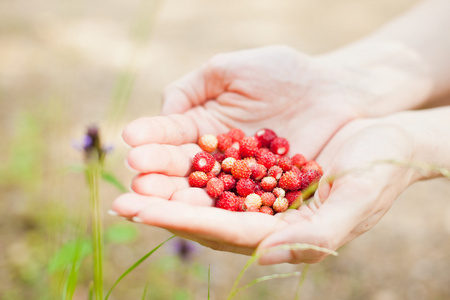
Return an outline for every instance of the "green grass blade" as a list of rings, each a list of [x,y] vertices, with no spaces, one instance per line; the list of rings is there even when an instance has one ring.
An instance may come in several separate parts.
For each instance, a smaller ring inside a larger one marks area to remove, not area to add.
[[[143,294],[142,299],[143,300],[145,300],[146,295],[148,286],[150,284],[146,283]]]
[[[173,235],[165,241],[160,244],[154,248],[149,252],[142,257],[134,264],[129,268],[118,278],[109,291],[106,296],[105,299],[106,300],[108,299],[112,291],[123,278],[125,277],[143,262],[158,249],[171,239],[175,237],[175,235]]]
[[[103,180],[117,188],[120,192],[124,193],[128,192],[128,190],[120,181],[117,177],[114,176],[114,174],[107,172],[102,170],[101,176]]]
[[[247,262],[239,274],[231,290],[227,300],[230,300],[235,297],[238,291],[242,289],[237,288],[238,285],[244,274],[249,267],[262,256],[267,253],[274,251],[283,250],[313,250],[325,253],[336,256],[338,255],[338,253],[329,249],[313,245],[300,243],[294,244],[286,244],[280,245],[270,248],[264,250],[259,253],[254,253]]]
[[[252,281],[243,287],[240,288],[235,291],[235,295],[236,294],[254,285],[255,284],[269,280],[279,278],[285,278],[295,276],[299,276],[303,273],[301,272],[291,272],[293,273],[289,273],[275,274],[269,275],[258,278]]]
[[[300,298],[300,291],[303,285],[304,281],[306,277],[307,272],[309,269],[310,265],[308,264],[306,264],[303,269],[301,273],[301,274],[298,285],[297,284],[297,289],[295,297],[295,300],[299,300]]]
[[[209,264],[208,271],[208,298],[206,299],[210,300],[210,266]]]

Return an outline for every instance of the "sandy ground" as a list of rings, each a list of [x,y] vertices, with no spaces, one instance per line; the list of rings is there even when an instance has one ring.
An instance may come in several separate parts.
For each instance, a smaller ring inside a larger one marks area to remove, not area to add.
[[[136,79],[129,103],[116,127],[108,133],[107,139],[118,146],[109,161],[122,179],[128,181],[132,175],[121,164],[127,150],[120,142],[120,128],[129,121],[138,117],[155,115],[159,112],[162,90],[167,84],[196,67],[216,53],[275,44],[285,44],[309,54],[321,53],[348,43],[369,33],[413,5],[417,1],[405,0],[390,1],[330,0],[303,1],[247,0],[136,1],[122,1],[118,0],[89,2],[4,0],[0,5],[0,131],[3,141],[0,151],[0,160],[5,166],[8,162],[8,145],[13,143],[17,132],[16,121],[23,111],[40,112],[41,117],[49,121],[46,126],[45,151],[49,165],[69,164],[80,157],[70,149],[71,140],[80,137],[86,125],[93,123],[103,124],[114,92],[114,87],[119,74],[127,69],[136,73]],[[339,257],[331,258],[311,267],[303,289],[304,299],[364,299],[377,300],[424,299],[450,299],[450,261],[450,183],[440,179],[419,183],[407,190],[394,205],[390,211],[374,229],[341,249]],[[211,265],[213,299],[218,299],[229,290],[246,257],[204,249],[201,261]],[[24,209],[19,191],[3,190],[4,200],[0,214],[22,214]],[[292,299],[295,280],[285,280],[274,285],[267,293],[267,299]],[[254,267],[254,275],[295,270],[297,266],[283,265],[272,267]],[[14,244],[14,234],[5,232],[13,228],[2,222],[2,251],[11,252],[6,244]],[[167,236],[164,230],[146,228],[142,230],[144,237],[150,238]],[[65,188],[70,189],[70,182],[63,181],[64,187],[55,192],[72,202],[75,196],[65,195]],[[152,29],[137,36],[135,30],[147,27]],[[50,183],[60,182],[52,174]]]

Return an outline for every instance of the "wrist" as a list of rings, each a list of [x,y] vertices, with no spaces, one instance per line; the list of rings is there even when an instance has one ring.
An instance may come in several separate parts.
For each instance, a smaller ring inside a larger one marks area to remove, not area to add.
[[[426,66],[417,54],[413,51],[399,43],[392,42],[367,40],[359,42],[326,54],[317,57],[318,61],[340,73],[340,84],[346,87],[348,91],[348,97],[359,109],[365,117],[378,117],[404,110],[416,108],[425,105],[431,96],[432,88],[432,81]]]
[[[443,176],[445,172],[450,172],[450,152],[447,150],[450,149],[450,141],[447,136],[450,136],[450,107],[432,109],[416,111],[408,111],[395,114],[384,118],[386,122],[401,127],[410,138],[412,142],[412,146],[413,150],[411,160],[412,167],[417,168],[417,180]]]

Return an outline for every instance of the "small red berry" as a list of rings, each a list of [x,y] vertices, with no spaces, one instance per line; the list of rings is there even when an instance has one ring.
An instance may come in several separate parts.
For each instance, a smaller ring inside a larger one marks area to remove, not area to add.
[[[231,172],[233,176],[237,179],[244,178],[250,178],[252,172],[247,163],[243,160],[237,160],[233,165],[231,169]]]
[[[224,134],[220,134],[217,136],[218,144],[217,148],[221,151],[224,152],[233,144],[233,141],[231,137],[227,134],[223,133]]]
[[[273,139],[270,145],[270,150],[275,154],[281,155],[282,156],[288,153],[289,149],[290,146],[288,141],[285,138],[281,137],[275,137],[277,138]]]
[[[269,147],[272,140],[276,138],[277,136],[275,132],[273,130],[264,128],[265,129],[261,129],[256,132],[255,136],[259,141],[261,145],[261,147]]]
[[[282,156],[278,161],[278,166],[282,168],[284,172],[291,170],[291,169],[293,165],[291,159],[287,156]]]
[[[276,199],[275,195],[272,193],[270,192],[266,192],[261,195],[262,205],[271,207],[275,201]]]
[[[245,137],[240,140],[239,145],[239,151],[240,155],[242,158],[249,157],[253,157],[256,153],[258,149],[258,143],[255,137]]]
[[[254,193],[256,185],[254,181],[252,179],[246,178],[241,178],[243,179],[239,179],[236,184],[236,190],[238,195],[244,197],[252,193]]]
[[[224,191],[218,198],[215,203],[215,206],[219,208],[225,209],[231,211],[237,211],[238,209],[238,201],[237,196],[233,193],[228,191]]]
[[[206,152],[203,151],[196,154],[193,159],[193,167],[195,171],[202,171],[206,173],[210,172],[213,168],[215,164],[215,160],[213,156],[210,154]]]
[[[268,176],[267,176],[262,179],[260,184],[263,190],[270,192],[271,191],[277,186],[277,181],[274,177]]]
[[[296,200],[302,202],[302,192],[298,190],[296,191],[290,191],[286,193],[285,197],[288,201],[289,206],[295,202]]]
[[[206,187],[206,185],[208,181],[208,177],[206,173],[201,171],[193,171],[189,176],[188,180],[191,187],[197,187],[202,188]]]
[[[305,173],[310,170],[315,170],[321,175],[323,175],[323,171],[321,167],[316,161],[312,160],[307,162],[301,167],[301,171],[304,173]]]
[[[299,154],[295,154],[291,159],[293,165],[299,167],[297,168],[301,168],[307,161],[305,157],[303,155]]]
[[[206,186],[206,190],[209,196],[213,198],[216,198],[221,195],[224,191],[224,186],[223,182],[219,179],[215,177],[208,181]]]
[[[310,184],[315,182],[319,180],[321,177],[321,175],[317,170],[313,169],[307,171],[300,176],[301,180],[301,187],[299,188],[303,189],[307,188]]]
[[[236,128],[232,128],[228,133],[228,134],[233,140],[234,141],[239,141],[246,136],[244,132],[240,129]]]
[[[230,147],[226,149],[225,154],[226,157],[232,157],[236,159],[237,160],[241,158],[240,153],[239,155],[239,150],[233,147]]]
[[[218,177],[224,184],[224,190],[227,191],[234,189],[236,184],[236,180],[232,175],[224,173],[220,173]]]
[[[254,163],[256,164],[252,164],[251,167],[250,166],[252,172],[251,177],[255,180],[259,181],[267,174],[267,170],[265,166],[261,165],[262,164]]]
[[[226,157],[224,153],[219,152],[215,152],[214,154],[213,152],[213,157],[220,163],[224,162],[223,161]]]
[[[264,213],[270,215],[274,215],[274,212],[272,208],[268,206],[261,206],[259,210],[259,212]]]
[[[261,153],[257,153],[257,162],[260,164],[264,165],[268,169],[276,164],[277,160],[275,154],[274,154],[268,150],[266,151],[261,151]],[[265,148],[260,148],[263,149],[267,149]]]
[[[279,180],[280,179],[282,174],[283,174],[283,170],[278,166],[273,166],[268,170],[267,174],[272,177],[273,177],[277,180]]]
[[[298,190],[301,186],[300,176],[296,173],[292,171],[288,171],[283,174],[278,182],[278,187],[282,188],[287,191],[290,190]]]

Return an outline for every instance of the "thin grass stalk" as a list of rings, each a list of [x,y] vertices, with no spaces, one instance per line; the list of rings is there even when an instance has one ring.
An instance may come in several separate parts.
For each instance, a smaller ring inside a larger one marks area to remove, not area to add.
[[[236,296],[236,294],[242,289],[238,289],[237,287],[244,274],[249,267],[262,256],[268,253],[273,251],[284,250],[313,250],[325,253],[336,256],[339,254],[332,250],[325,248],[313,245],[307,244],[297,243],[295,244],[284,244],[270,248],[264,250],[258,253],[255,252],[250,258],[240,272],[228,296],[227,300],[230,300]]]
[[[296,292],[295,296],[295,300],[300,300],[301,293],[300,292],[305,280],[307,272],[308,272],[310,265],[308,264],[306,264],[303,269],[301,273],[301,275],[299,279],[299,283],[298,283]]]
[[[101,178],[101,165],[98,161],[94,161],[89,163],[86,169],[86,175],[89,189],[89,193],[91,212],[92,231],[91,235],[93,248],[93,268],[94,276],[93,287],[94,299],[99,300],[103,300],[103,231],[101,205],[101,200],[99,196],[99,185]]]

